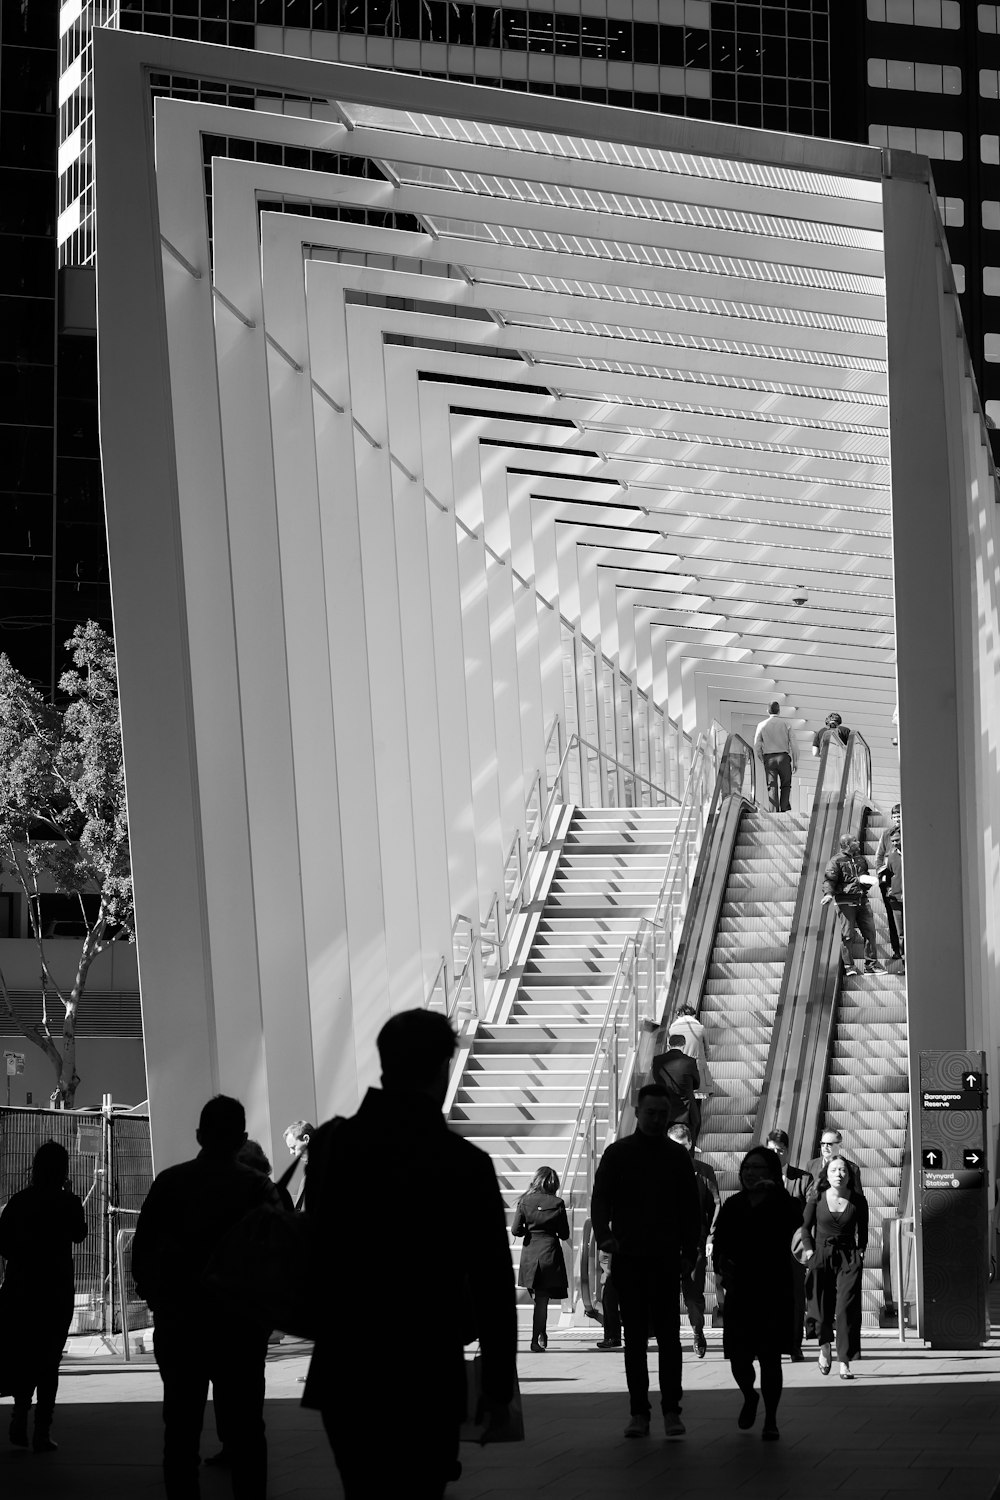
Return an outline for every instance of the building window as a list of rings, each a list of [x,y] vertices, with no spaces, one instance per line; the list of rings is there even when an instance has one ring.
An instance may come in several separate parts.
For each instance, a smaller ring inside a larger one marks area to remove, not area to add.
[[[1000,334],[992,333],[987,333],[984,337],[984,354],[987,361],[991,363],[1000,363]]]
[[[983,134],[981,138],[981,159],[984,164],[1000,164],[1000,136]]]
[[[939,197],[938,202],[943,223],[947,226],[958,228],[964,226],[964,202],[961,198],[947,197]]]
[[[984,4],[979,4],[978,9],[978,27],[981,32],[992,34],[997,34],[1000,29],[998,22],[1000,18],[1000,6]]]
[[[961,21],[960,6],[961,0],[867,0],[867,15],[869,20],[943,29],[959,29]],[[992,6],[979,6],[980,14],[985,10],[997,10]]]
[[[962,74],[959,66],[876,58],[869,58],[868,63],[868,82],[870,87],[934,93],[960,94],[962,90]]]
[[[979,91],[982,98],[997,99],[1000,95],[1000,73],[995,69],[980,69],[979,76]]]
[[[964,293],[966,284],[965,269],[964,265],[958,264],[952,264],[952,270],[956,291],[960,294]]]
[[[1000,267],[986,266],[983,269],[983,295],[1000,297]]]
[[[962,160],[964,147],[962,133],[954,131],[942,131],[906,126],[887,126],[883,124],[871,124],[868,130],[869,144],[911,151],[939,160]]]
[[[1000,201],[994,200],[983,200],[981,207],[983,228],[990,230],[1000,230]]]
[[[985,403],[985,414],[988,420],[995,427],[1000,427],[1000,401],[992,400]]]

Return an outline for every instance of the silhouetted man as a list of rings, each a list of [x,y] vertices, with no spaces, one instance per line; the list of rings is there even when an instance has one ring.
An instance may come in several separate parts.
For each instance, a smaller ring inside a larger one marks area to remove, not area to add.
[[[193,1160],[168,1168],[156,1176],[140,1212],[132,1247],[132,1270],[137,1289],[154,1313],[154,1352],[163,1384],[164,1478],[168,1500],[199,1500],[199,1443],[210,1382],[217,1420],[230,1461],[233,1493],[237,1500],[265,1500],[267,1481],[267,1451],[263,1412],[268,1327],[228,1315],[223,1318],[201,1286],[202,1274],[218,1243],[250,1210],[277,1200],[269,1180],[236,1157],[247,1138],[243,1105],[237,1100],[220,1094],[203,1107],[196,1136],[201,1150]]]
[[[671,1105],[664,1088],[656,1084],[643,1087],[638,1094],[635,1133],[613,1142],[604,1152],[595,1177],[590,1214],[599,1249],[611,1255],[611,1272],[619,1299],[625,1338],[625,1367],[631,1414],[624,1436],[637,1439],[649,1435],[650,1417],[647,1341],[651,1326],[658,1347],[661,1406],[666,1437],[681,1438],[686,1431],[681,1417],[682,1379],[678,1285],[680,1275],[694,1266],[699,1245],[700,1215],[695,1173],[687,1150],[665,1136]]]
[[[651,1074],[655,1082],[665,1089],[670,1103],[669,1124],[681,1123],[687,1126],[691,1135],[692,1145],[696,1144],[701,1124],[701,1106],[696,1094],[701,1085],[700,1073],[696,1061],[685,1053],[686,1036],[680,1032],[672,1032],[668,1039],[668,1051],[657,1055],[651,1065]]]
[[[432,1011],[411,1010],[392,1016],[377,1037],[383,1088],[369,1089],[356,1116],[323,1125],[312,1140],[307,1171],[306,1212],[316,1216],[324,1279],[315,1288],[321,1323],[302,1404],[320,1410],[348,1500],[403,1496],[408,1500],[438,1500],[457,1467],[458,1430],[465,1410],[464,1342],[479,1336],[482,1360],[482,1385],[488,1425],[503,1425],[512,1393],[516,1354],[515,1290],[504,1207],[491,1158],[449,1129],[441,1112],[457,1038],[446,1018]],[[400,1311],[417,1295],[431,1300],[417,1327],[400,1325]],[[336,1294],[342,1276],[350,1277],[351,1295]]]

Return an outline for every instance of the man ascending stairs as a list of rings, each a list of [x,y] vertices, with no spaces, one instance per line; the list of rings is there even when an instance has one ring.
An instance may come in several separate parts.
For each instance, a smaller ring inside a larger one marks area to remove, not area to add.
[[[875,883],[857,836],[846,834],[840,838],[840,852],[825,868],[823,906],[835,900],[841,923],[841,946],[845,977],[857,976],[858,971],[854,964],[852,947],[855,931],[859,931],[864,942],[865,972],[881,972],[884,966],[878,961],[876,930],[869,902],[870,887]]]

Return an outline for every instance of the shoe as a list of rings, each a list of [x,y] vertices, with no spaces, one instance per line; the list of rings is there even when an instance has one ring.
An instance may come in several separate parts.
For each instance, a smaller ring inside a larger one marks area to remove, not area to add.
[[[854,1380],[854,1376],[851,1370],[848,1362],[841,1362],[839,1368],[839,1377],[843,1380]]]
[[[622,1339],[604,1339],[595,1344],[595,1348],[602,1351],[607,1351],[622,1348]]]
[[[594,1320],[603,1325],[603,1316],[599,1310],[593,1306],[585,1309],[584,1317]]]
[[[790,1357],[792,1363],[805,1362],[805,1356],[803,1350],[799,1348],[791,1350]]]
[[[857,968],[852,965],[844,968],[844,978],[858,977],[859,972]]]
[[[694,1351],[699,1359],[703,1359],[707,1353],[707,1342],[703,1332],[698,1332],[694,1338],[693,1347]]]
[[[762,1430],[761,1436],[763,1441],[777,1441],[780,1437],[779,1429],[775,1423],[765,1421]]]
[[[755,1422],[760,1398],[758,1393],[754,1390],[745,1396],[744,1402],[738,1417],[738,1428],[742,1430],[748,1430],[752,1428]]]
[[[8,1430],[9,1441],[13,1445],[26,1448],[29,1444],[27,1427],[30,1405],[25,1407],[15,1406],[11,1418]]]
[[[685,1436],[686,1430],[679,1412],[675,1411],[663,1411],[664,1434],[668,1438],[678,1438]]]
[[[529,1348],[532,1353],[542,1353],[546,1352],[544,1347],[537,1338],[532,1338]]]
[[[874,973],[885,972],[885,967],[879,960],[873,960],[865,963],[865,973]]]
[[[538,1335],[538,1340],[543,1350],[547,1351],[548,1345],[548,1340],[547,1333],[543,1332]]]
[[[816,1338],[818,1332],[816,1323],[810,1319],[806,1319],[804,1326],[804,1337],[811,1340]]]
[[[829,1374],[832,1367],[832,1360],[830,1344],[822,1344],[820,1348],[818,1359],[818,1365],[820,1374],[825,1376]]]
[[[38,1453],[52,1452],[57,1451],[58,1446],[50,1437],[50,1419],[39,1420],[36,1407],[36,1414],[33,1433],[32,1446],[33,1452]]]
[[[639,1438],[648,1436],[650,1431],[650,1419],[648,1414],[632,1414],[629,1422],[624,1430],[624,1437],[629,1438]]]

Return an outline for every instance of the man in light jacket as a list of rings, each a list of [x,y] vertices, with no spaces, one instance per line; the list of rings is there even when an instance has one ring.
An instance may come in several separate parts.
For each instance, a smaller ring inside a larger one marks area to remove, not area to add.
[[[788,724],[780,718],[780,704],[774,700],[769,706],[769,715],[757,725],[754,738],[755,751],[763,763],[771,810],[786,812],[791,810],[790,795],[791,779],[797,768],[795,744]]]

